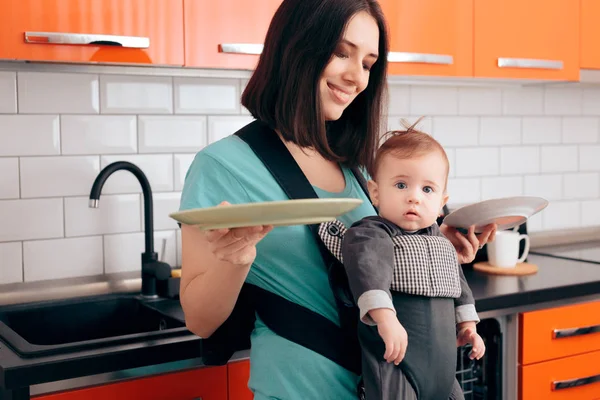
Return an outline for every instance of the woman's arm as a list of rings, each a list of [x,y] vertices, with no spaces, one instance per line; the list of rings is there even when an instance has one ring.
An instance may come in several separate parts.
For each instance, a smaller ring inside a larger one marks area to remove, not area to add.
[[[182,273],[180,289],[180,301],[185,315],[186,325],[189,330],[201,337],[207,338],[225,321],[232,311],[245,279],[256,256],[256,244],[272,229],[271,225],[246,228],[226,229],[204,232],[192,226],[182,225]]]
[[[255,244],[266,234],[261,227],[253,228],[262,232],[262,236],[254,237],[257,233],[251,228],[241,228],[226,230],[201,231],[195,227],[182,225],[182,274],[180,288],[180,301],[185,315],[186,325],[191,331],[202,337],[209,337],[229,316],[239,295],[240,290],[256,254]],[[244,187],[236,176],[219,160],[208,151],[202,151],[196,155],[187,173],[181,199],[180,209],[185,210],[230,204],[221,200],[226,199],[236,204],[251,202]]]

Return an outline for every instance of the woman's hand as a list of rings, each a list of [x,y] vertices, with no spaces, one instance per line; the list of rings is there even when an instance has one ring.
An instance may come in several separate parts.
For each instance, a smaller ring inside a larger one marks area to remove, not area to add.
[[[211,230],[205,232],[206,237],[209,244],[210,251],[214,254],[217,259],[241,266],[250,266],[256,257],[256,244],[266,236],[272,229],[273,225],[262,225],[249,227]],[[226,206],[231,203],[223,202],[218,206]]]
[[[464,235],[455,228],[442,224],[440,228],[442,233],[454,246],[457,252],[458,260],[460,264],[467,264],[473,261],[478,250],[482,248],[485,244],[494,240],[497,227],[497,224],[490,224],[484,227],[483,231],[477,235],[474,232],[475,226],[471,226],[468,231],[467,235]]]

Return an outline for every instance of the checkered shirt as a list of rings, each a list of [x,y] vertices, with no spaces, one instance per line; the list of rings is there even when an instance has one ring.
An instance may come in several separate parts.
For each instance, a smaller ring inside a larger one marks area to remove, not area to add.
[[[393,278],[390,286],[390,290],[410,294],[431,297],[443,297],[458,298],[461,294],[459,271],[460,266],[458,262],[456,252],[451,242],[442,235],[406,234],[401,234],[391,237],[394,246],[394,263]],[[342,248],[342,242],[346,229],[341,221],[336,220],[329,222],[322,223],[319,228],[319,234],[323,242],[332,254],[343,263]]]

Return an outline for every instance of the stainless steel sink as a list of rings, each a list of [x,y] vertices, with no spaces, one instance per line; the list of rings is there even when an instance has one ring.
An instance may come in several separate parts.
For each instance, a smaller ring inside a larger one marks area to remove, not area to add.
[[[174,302],[168,299],[148,301],[133,295],[108,295],[96,297],[0,307],[0,336],[15,352],[24,357],[32,357],[78,351],[106,346],[138,342],[167,337],[190,334],[181,318],[175,318],[172,313],[161,311],[174,306],[164,302]]]

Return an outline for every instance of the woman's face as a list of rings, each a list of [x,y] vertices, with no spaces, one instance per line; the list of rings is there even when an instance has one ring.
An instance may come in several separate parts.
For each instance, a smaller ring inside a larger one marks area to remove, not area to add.
[[[319,84],[322,110],[325,120],[329,121],[339,119],[346,108],[368,85],[370,70],[378,58],[379,32],[376,20],[366,12],[359,12],[351,18],[344,33],[322,75]]]

